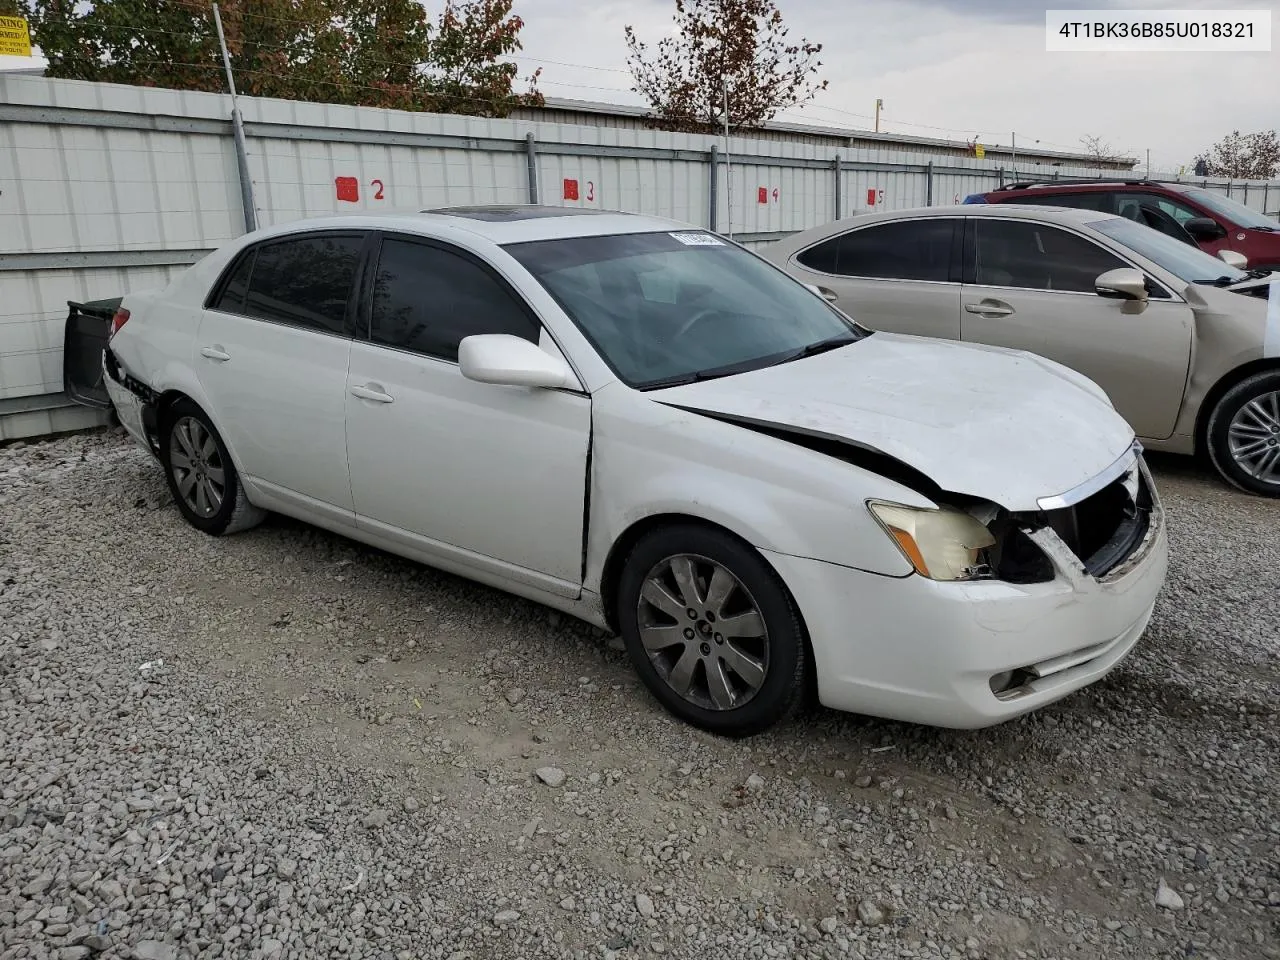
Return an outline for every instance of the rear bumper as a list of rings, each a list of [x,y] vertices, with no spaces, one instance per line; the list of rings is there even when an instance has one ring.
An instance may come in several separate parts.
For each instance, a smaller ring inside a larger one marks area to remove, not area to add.
[[[990,580],[965,583],[940,583],[915,575],[902,578],[885,577],[817,561],[772,553],[765,554],[792,591],[808,627],[816,662],[819,700],[836,709],[941,727],[976,728],[993,725],[1054,702],[1102,678],[1120,663],[1144,633],[1168,570],[1168,545],[1163,512],[1157,502],[1144,540],[1123,564],[1104,578],[1060,573],[1050,582],[1022,585]],[[1009,696],[996,696],[991,678],[1012,672],[1024,679]]]
[[[157,444],[152,431],[148,431],[148,424],[153,421],[153,408],[147,388],[136,382],[121,369],[108,347],[103,353],[103,384],[122,426],[141,446],[154,456],[158,456]]]

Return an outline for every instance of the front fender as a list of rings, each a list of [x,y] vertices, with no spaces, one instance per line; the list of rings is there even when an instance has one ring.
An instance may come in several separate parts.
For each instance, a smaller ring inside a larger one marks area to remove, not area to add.
[[[594,405],[591,490],[586,583],[599,585],[612,547],[634,524],[658,515],[673,514],[696,518],[720,526],[760,549],[829,562],[893,577],[910,576],[912,568],[868,511],[864,503],[873,497],[927,508],[933,501],[907,487],[837,458],[732,424],[645,400],[636,408],[624,403],[616,404],[598,394]]]

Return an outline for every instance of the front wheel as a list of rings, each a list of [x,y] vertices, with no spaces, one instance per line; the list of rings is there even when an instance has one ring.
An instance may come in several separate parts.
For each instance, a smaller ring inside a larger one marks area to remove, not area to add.
[[[265,512],[250,503],[224,442],[206,414],[192,400],[180,399],[168,411],[160,438],[160,457],[171,492],[183,516],[191,525],[215,537],[253,527],[264,518]]]
[[[1263,496],[1280,497],[1280,371],[1266,371],[1246,378],[1228,390],[1213,409],[1206,428],[1206,446],[1214,467],[1224,479],[1243,490]]]
[[[647,687],[669,711],[689,723],[718,734],[737,737],[759,733],[784,719],[803,698],[809,660],[807,642],[796,605],[778,576],[755,550],[722,531],[694,525],[664,527],[644,537],[631,551],[622,574],[618,594],[620,626],[631,660]]]

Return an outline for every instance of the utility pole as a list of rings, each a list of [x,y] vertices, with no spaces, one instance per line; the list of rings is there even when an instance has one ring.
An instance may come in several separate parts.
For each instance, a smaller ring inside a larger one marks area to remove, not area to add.
[[[877,98],[875,102],[875,132],[880,133],[880,115],[883,104],[883,99]]]
[[[1146,153],[1146,179],[1150,179],[1151,173],[1150,148],[1147,148]]]
[[[1011,164],[1013,168],[1013,172],[1016,179],[1016,132],[1011,133],[1011,134],[1011,141],[1012,159]]]
[[[730,124],[727,79],[723,81],[723,102],[725,147],[726,177],[727,228],[729,240],[733,238],[733,225],[732,208],[733,202],[732,179],[732,172],[730,154]]]
[[[253,192],[253,187],[247,161],[247,153],[242,118],[240,113],[231,65],[218,6],[215,1],[213,8],[216,27],[232,103],[232,115],[233,131],[242,198],[243,213],[246,233],[256,230],[256,209]]]

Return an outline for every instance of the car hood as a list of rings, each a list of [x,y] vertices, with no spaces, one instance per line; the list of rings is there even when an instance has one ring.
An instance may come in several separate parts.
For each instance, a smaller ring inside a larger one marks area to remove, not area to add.
[[[916,469],[946,491],[983,498],[1013,511],[1036,510],[1040,499],[1060,495],[1097,476],[1128,452],[1135,434],[1092,382],[1057,364],[1021,351],[878,332],[847,347],[751,372],[650,392],[652,400],[750,425],[842,441],[887,455]]]

